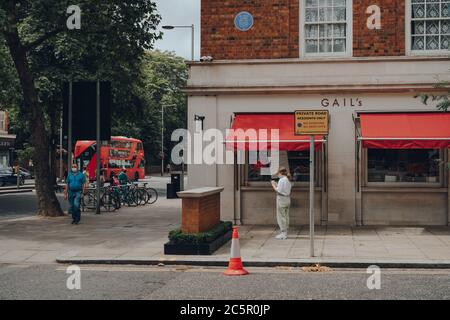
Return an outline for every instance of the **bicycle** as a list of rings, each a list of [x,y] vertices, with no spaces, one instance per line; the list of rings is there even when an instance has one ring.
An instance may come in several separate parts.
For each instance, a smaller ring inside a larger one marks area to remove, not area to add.
[[[156,189],[149,187],[147,187],[147,183],[144,183],[143,186],[143,190],[145,190],[147,195],[147,200],[146,198],[145,204],[152,204],[156,202],[158,198],[158,193]]]

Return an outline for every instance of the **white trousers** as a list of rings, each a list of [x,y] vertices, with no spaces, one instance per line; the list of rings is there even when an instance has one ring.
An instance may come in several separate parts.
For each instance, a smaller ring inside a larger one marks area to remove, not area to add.
[[[277,200],[276,204],[277,208],[277,221],[280,228],[281,232],[287,233],[287,231],[289,227],[289,214],[290,202],[290,197],[286,197],[277,195]]]

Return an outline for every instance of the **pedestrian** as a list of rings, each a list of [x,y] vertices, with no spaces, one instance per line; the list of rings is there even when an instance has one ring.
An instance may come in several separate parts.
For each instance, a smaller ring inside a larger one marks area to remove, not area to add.
[[[86,167],[83,172],[83,174],[85,178],[85,188],[88,188],[89,186],[90,179],[90,175]]]
[[[68,175],[64,193],[64,199],[69,201],[69,212],[72,216],[72,224],[78,225],[80,221],[81,215],[80,206],[81,198],[81,194],[85,192],[85,185],[86,179],[84,175],[78,171],[78,168],[76,164],[73,164],[71,171]]]
[[[279,179],[278,183],[272,180],[272,186],[275,191],[277,195],[276,199],[277,221],[280,228],[280,234],[276,236],[276,239],[283,240],[288,239],[289,217],[289,212],[291,200],[290,199],[292,186],[290,180],[290,175],[287,169],[283,167],[280,167],[277,175]]]
[[[128,177],[126,173],[126,169],[122,169],[122,170],[118,176],[118,179],[120,183],[122,186],[127,185],[127,184],[129,181]]]

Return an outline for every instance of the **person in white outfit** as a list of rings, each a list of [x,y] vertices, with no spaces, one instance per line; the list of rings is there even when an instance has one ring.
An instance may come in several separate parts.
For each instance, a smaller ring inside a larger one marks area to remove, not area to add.
[[[290,180],[290,175],[285,167],[281,167],[276,175],[280,178],[278,182],[272,181],[272,186],[277,194],[276,202],[277,212],[277,221],[280,228],[280,234],[276,236],[276,239],[283,240],[287,239],[288,235],[289,221],[289,215],[291,190],[292,186]]]

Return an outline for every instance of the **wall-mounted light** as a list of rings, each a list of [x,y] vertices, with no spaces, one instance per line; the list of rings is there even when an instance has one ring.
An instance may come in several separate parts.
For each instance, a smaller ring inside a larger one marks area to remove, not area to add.
[[[196,132],[203,131],[204,128],[203,123],[205,119],[205,116],[194,115],[194,120],[196,124]]]

